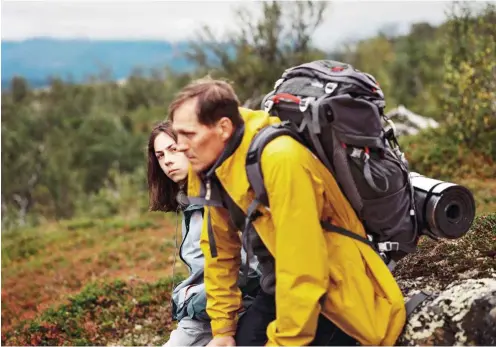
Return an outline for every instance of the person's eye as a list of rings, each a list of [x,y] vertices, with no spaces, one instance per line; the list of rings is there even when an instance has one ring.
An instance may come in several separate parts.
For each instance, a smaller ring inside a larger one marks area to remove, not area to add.
[[[177,152],[177,148],[178,147],[174,146],[170,148],[170,151],[173,152]]]
[[[164,154],[162,153],[160,153],[156,155],[156,156],[159,161],[162,157],[163,159]]]

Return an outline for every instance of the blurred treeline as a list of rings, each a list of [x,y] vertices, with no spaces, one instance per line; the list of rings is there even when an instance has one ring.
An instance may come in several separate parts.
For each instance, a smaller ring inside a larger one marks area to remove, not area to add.
[[[332,6],[325,2],[262,2],[263,17],[259,18],[243,9],[233,15],[239,16],[239,28],[223,37],[216,37],[208,27],[200,30],[185,58],[194,62],[197,69],[189,74],[177,74],[165,67],[159,71],[135,71],[124,84],[111,81],[104,72],[94,78],[94,83],[79,85],[68,83],[56,78],[52,79],[49,88],[33,90],[22,77],[13,78],[9,92],[2,92],[1,106],[2,122],[2,230],[36,224],[46,220],[63,219],[79,216],[98,218],[116,214],[130,215],[147,211],[146,162],[145,151],[149,132],[153,124],[165,118],[168,104],[177,90],[193,78],[209,74],[231,80],[243,103],[257,108],[261,95],[269,91],[285,68],[314,59],[326,58],[344,61],[375,76],[384,90],[389,109],[402,104],[417,113],[440,121],[443,128],[404,140],[414,168],[443,179],[450,179],[456,175],[489,178],[494,174],[496,151],[496,8],[492,3],[475,9],[465,3],[447,4],[447,21],[437,28],[424,22],[413,25],[409,34],[400,36],[386,30],[369,39],[348,43],[335,51],[323,51],[315,48],[310,38]],[[462,165],[468,156],[470,165]]]

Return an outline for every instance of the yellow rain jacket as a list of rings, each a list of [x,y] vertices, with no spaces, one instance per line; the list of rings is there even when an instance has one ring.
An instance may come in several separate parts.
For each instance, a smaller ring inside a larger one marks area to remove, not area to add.
[[[364,228],[331,174],[308,149],[289,136],[282,136],[275,139],[265,147],[261,160],[264,181],[270,204],[270,210],[259,208],[262,215],[253,222],[253,226],[267,248],[275,259],[276,295],[276,320],[270,323],[267,330],[269,345],[308,345],[314,338],[320,313],[363,345],[393,345],[404,327],[406,313],[402,294],[395,280],[380,256],[368,245],[352,238],[324,230],[319,222],[324,219],[365,238]],[[201,247],[205,257],[205,281],[207,296],[207,312],[210,316],[213,336],[233,336],[236,330],[237,314],[241,306],[241,296],[237,284],[240,262],[241,241],[238,233],[229,221],[227,210],[221,207],[207,207],[201,239]],[[244,135],[236,150],[215,169],[215,174],[225,190],[245,214],[254,197],[249,185],[245,169],[246,156],[252,138],[262,127],[281,121],[264,112],[239,108],[245,123]],[[188,187],[188,196],[199,196],[201,189],[200,177],[190,171]],[[212,258],[207,231],[209,214],[218,256]]]

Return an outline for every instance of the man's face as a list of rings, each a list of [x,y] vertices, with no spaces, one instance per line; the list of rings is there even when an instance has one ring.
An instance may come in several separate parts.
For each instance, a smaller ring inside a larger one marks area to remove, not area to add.
[[[177,135],[178,150],[184,152],[190,163],[194,172],[201,172],[207,169],[213,165],[224,149],[227,139],[222,127],[217,124],[210,126],[200,124],[196,112],[197,99],[195,98],[186,101],[175,110],[173,120],[173,128]]]

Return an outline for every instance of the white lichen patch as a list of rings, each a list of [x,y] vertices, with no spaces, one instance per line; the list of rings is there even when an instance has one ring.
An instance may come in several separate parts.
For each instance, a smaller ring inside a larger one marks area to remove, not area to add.
[[[429,292],[433,293],[441,291],[443,286],[433,278],[429,277],[422,277],[412,280],[404,279],[396,281],[403,293],[405,302],[409,300],[412,296],[420,292],[421,290],[425,292]]]
[[[403,336],[403,340],[417,344],[416,341],[423,340],[433,336],[436,330],[447,326],[447,322],[451,326],[455,325],[456,327],[454,336],[456,345],[467,343],[467,337],[462,325],[464,317],[467,315],[474,301],[492,292],[496,292],[496,280],[491,278],[485,278],[483,279],[469,279],[462,282],[456,282],[450,285],[433,299],[431,298],[422,304],[421,308],[409,317]]]

